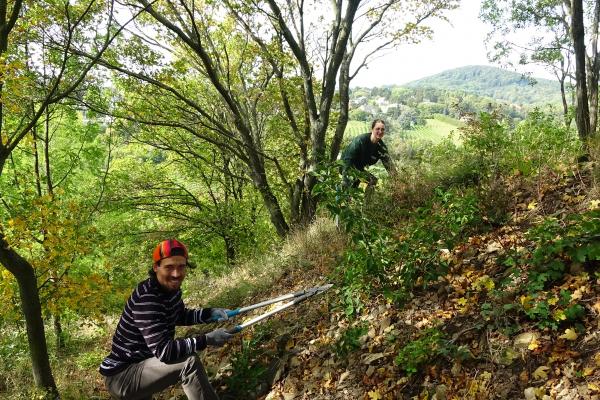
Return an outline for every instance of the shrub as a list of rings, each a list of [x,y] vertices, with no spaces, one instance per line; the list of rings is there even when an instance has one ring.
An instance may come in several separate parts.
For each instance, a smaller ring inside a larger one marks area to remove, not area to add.
[[[346,329],[338,341],[334,344],[333,349],[334,353],[340,358],[344,358],[350,353],[361,348],[360,338],[368,333],[368,325],[365,323],[361,323],[356,326]]]
[[[225,378],[228,393],[234,398],[252,398],[259,387],[267,371],[267,366],[261,361],[261,357],[264,353],[260,347],[261,343],[270,332],[268,330],[268,325],[262,325],[256,328],[254,333],[249,340],[242,340],[240,351],[233,353],[231,357],[232,374]]]
[[[440,356],[451,357],[456,357],[463,360],[467,355],[467,351],[461,347],[458,347],[445,338],[445,335],[438,328],[431,328],[422,332],[418,339],[410,342],[400,350],[395,360],[396,364],[400,366],[409,376],[415,373],[423,366],[433,361]]]
[[[551,112],[545,113],[537,108],[528,114],[527,118],[518,125],[510,134],[510,143],[505,162],[507,169],[520,171],[526,176],[540,172],[544,166],[552,169],[564,162],[571,162],[576,158],[576,154],[580,149],[580,143],[575,132],[564,126],[564,122],[560,120]]]
[[[477,117],[470,119],[466,126],[461,128],[463,145],[468,154],[472,154],[475,158],[470,160],[471,168],[471,172],[477,176],[482,180],[489,179],[494,179],[500,175],[502,171],[502,162],[510,142],[508,136],[509,126],[505,119],[500,113],[496,112],[489,113],[485,112],[481,112]]]
[[[519,290],[525,293],[520,300],[520,307],[524,314],[537,323],[539,327],[557,329],[562,321],[575,322],[583,318],[585,309],[572,299],[570,291],[564,289],[560,291],[560,296],[553,295],[548,291],[558,282],[563,279],[570,266],[575,263],[595,270],[597,263],[600,259],[600,244],[597,239],[600,235],[600,210],[593,210],[580,214],[572,215],[560,221],[554,218],[549,218],[527,232],[527,238],[533,242],[533,246],[509,257],[504,263],[513,267],[513,281],[520,282]],[[526,279],[519,279],[522,270],[526,270]],[[582,272],[581,279],[588,279],[588,272]]]

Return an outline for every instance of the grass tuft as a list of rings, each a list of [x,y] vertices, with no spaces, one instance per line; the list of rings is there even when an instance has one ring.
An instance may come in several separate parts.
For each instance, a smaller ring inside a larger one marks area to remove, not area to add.
[[[187,283],[187,291],[186,295],[187,303],[192,305],[201,304],[207,306],[238,307],[248,298],[268,288],[282,276],[292,270],[297,270],[298,266],[303,270],[318,268],[325,273],[333,259],[343,251],[345,240],[344,236],[338,232],[332,220],[325,218],[318,218],[315,222],[305,229],[300,229],[294,232],[286,239],[282,245],[259,257],[245,262],[235,267],[222,276],[205,278],[200,276],[191,277]]]

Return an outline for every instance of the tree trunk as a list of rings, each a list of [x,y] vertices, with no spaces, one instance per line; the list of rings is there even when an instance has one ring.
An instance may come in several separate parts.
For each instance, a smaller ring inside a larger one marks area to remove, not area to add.
[[[589,80],[590,81],[589,88],[589,104],[590,126],[590,135],[594,135],[597,129],[598,107],[598,75],[597,71],[592,72]]]
[[[576,80],[577,102],[576,122],[579,136],[581,140],[585,141],[589,137],[590,131],[590,125],[586,79],[585,58],[586,60],[585,45],[585,37],[582,0],[572,0],[571,15],[571,33],[575,53],[576,69]]]
[[[598,34],[600,18],[600,0],[595,0],[594,14],[591,29],[590,29],[592,37],[591,44],[591,56],[588,61],[588,79],[590,123],[590,134],[594,136],[597,130],[598,110],[598,89],[600,62],[598,52]]]
[[[349,85],[350,63],[351,59],[345,56],[340,68],[340,73],[338,81],[339,93],[340,100],[339,101],[340,106],[339,115],[334,136],[332,142],[330,150],[330,161],[334,162],[337,158],[340,151],[342,141],[349,117]]]
[[[301,216],[300,209],[302,202],[303,184],[303,180],[297,177],[295,184],[291,187],[289,196],[290,200],[290,220],[292,227],[300,222],[300,218]]]
[[[34,381],[37,386],[44,389],[54,398],[58,398],[58,391],[52,374],[48,356],[44,325],[42,315],[36,276],[33,267],[23,258],[12,249],[10,248],[3,235],[0,232],[0,263],[10,272],[14,275],[18,283],[22,310],[24,315],[25,320]]]
[[[315,216],[316,216],[317,200],[312,194],[312,190],[317,182],[316,177],[311,174],[306,174],[304,178],[304,189],[302,193],[302,200],[300,220],[299,223],[305,225],[307,225],[314,220]]]
[[[569,127],[571,122],[571,119],[569,115],[568,102],[566,97],[565,84],[565,77],[564,77],[558,81],[560,82],[561,98],[563,107],[563,114],[565,125],[565,127]]]
[[[310,172],[318,170],[325,160],[325,133],[328,123],[326,115],[321,118],[315,119],[311,117],[311,137],[312,145],[310,162],[308,172],[304,174],[303,179],[302,205],[300,212],[300,224],[307,224],[315,219],[316,214],[317,200],[312,194],[312,190],[317,182],[316,177]]]
[[[269,214],[271,222],[275,228],[279,237],[285,237],[289,232],[289,227],[282,212],[277,199],[273,193],[266,179],[266,175],[264,170],[260,171],[253,169],[252,174],[253,181],[261,196]]]
[[[59,353],[65,348],[64,337],[64,335],[62,327],[60,315],[56,314],[57,315],[53,315],[53,322],[55,337],[56,352]]]
[[[226,252],[226,256],[227,264],[231,267],[235,261],[237,254],[235,243],[235,240],[228,235],[223,235],[222,237],[224,241],[224,244]]]

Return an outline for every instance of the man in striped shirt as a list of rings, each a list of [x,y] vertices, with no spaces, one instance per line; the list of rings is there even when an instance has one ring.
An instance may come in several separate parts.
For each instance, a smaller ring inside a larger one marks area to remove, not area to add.
[[[196,353],[208,346],[221,346],[233,337],[223,329],[217,329],[205,335],[187,338],[174,339],[176,325],[190,325],[227,319],[226,309],[215,308],[193,309],[186,308],[181,298],[180,286],[186,274],[188,254],[187,248],[177,240],[172,239],[160,242],[153,252],[153,266],[148,279],[138,284],[126,304],[113,338],[111,352],[100,365],[100,373],[105,376],[106,386],[111,395],[118,399],[136,400],[151,399],[153,393],[157,393],[174,384],[181,382],[188,399],[219,400],[209,381],[203,366]]]

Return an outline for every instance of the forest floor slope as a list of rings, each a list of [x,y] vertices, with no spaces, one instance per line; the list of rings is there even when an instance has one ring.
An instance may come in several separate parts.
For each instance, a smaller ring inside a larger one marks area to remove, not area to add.
[[[507,224],[470,239],[454,248],[441,250],[438,256],[447,259],[450,271],[436,282],[420,286],[405,304],[394,304],[381,295],[362,297],[363,309],[355,318],[347,318],[341,305],[339,287],[331,290],[244,332],[223,348],[204,352],[204,359],[222,399],[265,399],[272,400],[311,399],[595,399],[600,399],[600,281],[596,262],[570,263],[561,277],[545,287],[543,293],[548,315],[525,314],[527,303],[536,300],[507,288],[501,294],[491,292],[509,275],[507,256],[513,249],[533,246],[524,232],[543,217],[554,216],[561,224],[564,217],[598,207],[598,201],[593,201],[590,168],[558,174],[549,172],[534,182],[515,176],[507,182],[513,210]],[[325,284],[332,277],[343,250],[343,241],[331,222],[323,221],[313,242],[318,246],[300,257],[291,257],[288,266],[272,283],[243,301],[249,304],[304,288]],[[565,292],[582,307],[583,314],[574,319],[556,314]],[[181,389],[177,387],[161,394],[160,398],[171,399],[183,396]],[[527,279],[526,270],[519,279]]]

